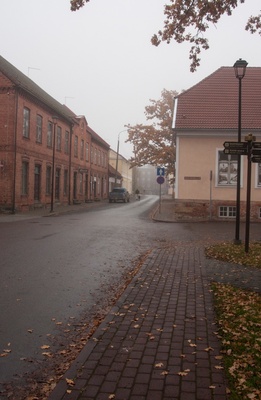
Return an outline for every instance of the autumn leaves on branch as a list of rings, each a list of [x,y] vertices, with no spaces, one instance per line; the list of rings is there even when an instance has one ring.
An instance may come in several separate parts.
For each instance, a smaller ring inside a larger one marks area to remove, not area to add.
[[[209,43],[205,34],[211,23],[215,26],[223,15],[232,15],[233,10],[237,8],[240,4],[245,2],[245,0],[217,0],[213,1],[197,0],[170,0],[164,7],[164,13],[165,17],[163,29],[158,31],[158,33],[153,35],[151,41],[153,45],[157,46],[164,41],[169,43],[173,40],[179,43],[187,42],[191,44],[189,55],[191,72],[195,72],[200,64],[200,57],[201,51],[209,49]],[[261,36],[261,14],[254,16],[250,16],[246,24],[245,29],[251,33],[257,33]],[[72,11],[76,11],[85,5],[90,0],[71,0],[70,2]]]

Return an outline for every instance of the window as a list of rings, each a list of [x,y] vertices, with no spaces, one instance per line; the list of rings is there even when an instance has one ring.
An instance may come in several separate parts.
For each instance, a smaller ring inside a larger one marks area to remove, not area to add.
[[[224,218],[224,217],[229,218],[235,218],[236,216],[236,206],[220,206],[219,209],[219,217]]]
[[[67,195],[68,193],[68,170],[64,170],[64,185],[63,187],[64,191],[64,195]]]
[[[46,193],[47,195],[51,195],[51,176],[52,170],[51,166],[47,166],[46,171]]]
[[[28,186],[29,168],[29,163],[27,161],[23,161],[22,164],[22,183],[21,194],[23,195],[27,195],[28,193]]]
[[[23,113],[23,137],[28,138],[29,138],[29,134],[30,120],[30,110],[28,108],[24,108]]]
[[[81,172],[79,175],[79,181],[80,179],[79,186],[79,190],[80,194],[83,194],[83,175]]]
[[[81,140],[80,155],[81,160],[83,160],[84,156],[84,140]]]
[[[224,154],[223,151],[219,151],[218,154],[218,185],[222,186],[227,185],[236,185],[237,179],[237,160],[238,156],[234,155]]]
[[[50,122],[48,122],[47,138],[47,147],[52,147],[52,140],[53,124]]]
[[[67,130],[65,133],[65,149],[64,147],[65,154],[69,154],[69,133]]]
[[[75,136],[74,145],[74,156],[77,157],[78,157],[78,136]]]
[[[37,115],[36,126],[36,142],[38,143],[42,143],[42,117],[39,115]]]
[[[56,149],[57,151],[61,151],[61,128],[59,125],[57,128],[56,143]]]
[[[260,187],[261,187],[261,164],[259,164],[261,163],[257,164],[257,186]]]
[[[89,143],[86,143],[86,152],[85,157],[87,158],[85,158],[88,163],[89,159]]]

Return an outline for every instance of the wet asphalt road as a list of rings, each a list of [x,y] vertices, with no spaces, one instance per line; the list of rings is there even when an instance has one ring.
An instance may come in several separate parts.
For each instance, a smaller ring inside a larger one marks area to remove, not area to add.
[[[1,316],[0,323],[0,354],[8,354],[4,357],[0,357],[0,382],[7,382],[31,369],[44,358],[41,346],[48,344],[48,337],[58,335],[61,324],[65,326],[70,319],[78,320],[82,314],[86,315],[91,314],[96,304],[103,301],[110,290],[132,266],[132,261],[151,248],[167,241],[207,241],[214,239],[230,240],[233,236],[234,224],[227,224],[217,223],[178,223],[170,224],[153,222],[149,216],[159,198],[149,195],[140,201],[134,201],[127,204],[107,204],[87,212],[80,212],[51,217],[39,217],[13,222],[0,222],[0,268],[1,272],[0,291]]]
[[[111,286],[131,267],[131,261],[148,248],[147,232],[149,226],[154,224],[148,219],[148,212],[158,198],[152,197],[138,203],[120,204],[107,204],[91,211],[50,217],[41,217],[13,222],[0,222],[0,249],[1,253],[0,264],[1,273],[0,290],[1,317],[0,324],[0,354],[8,354],[4,357],[0,357],[0,382],[10,381],[16,374],[20,375],[34,367],[35,361],[43,359],[41,346],[48,344],[48,336],[57,334],[61,321],[64,325],[70,318],[78,319],[81,314],[92,310],[95,304],[107,296]]]

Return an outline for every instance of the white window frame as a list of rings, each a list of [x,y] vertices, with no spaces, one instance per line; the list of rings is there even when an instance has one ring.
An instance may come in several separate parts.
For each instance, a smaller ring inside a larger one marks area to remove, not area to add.
[[[223,149],[218,148],[216,151],[216,187],[224,188],[226,187],[231,188],[235,188],[237,183],[236,179],[234,183],[223,183],[223,184],[219,182],[219,152],[222,152],[223,154]],[[240,185],[242,188],[243,174],[243,163],[244,161],[242,156],[241,158],[241,172],[240,176],[241,180]],[[237,163],[237,161],[235,161],[229,160],[230,163],[235,162]],[[230,158],[232,157],[227,157]],[[228,156],[230,156],[229,154]],[[236,155],[235,157],[237,157]],[[225,164],[225,161],[224,162]]]
[[[219,218],[228,218],[235,219],[236,217],[236,206],[230,206],[222,205],[224,206],[219,206]],[[226,211],[226,215],[221,215],[221,213],[225,213]],[[222,208],[223,210],[223,211],[221,210]]]

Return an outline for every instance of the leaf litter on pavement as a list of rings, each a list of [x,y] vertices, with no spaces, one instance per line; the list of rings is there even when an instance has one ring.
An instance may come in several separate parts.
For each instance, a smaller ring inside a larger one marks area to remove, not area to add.
[[[218,283],[213,283],[212,287],[214,292],[214,301],[219,327],[219,338],[222,344],[223,361],[229,382],[230,394],[230,400],[246,400],[250,399],[259,400],[261,396],[261,298],[260,294]]]
[[[261,400],[261,298],[260,293],[246,290],[222,283],[213,283],[212,287],[214,294],[214,304],[219,326],[218,336],[221,341],[223,350],[222,349],[223,362],[229,382],[230,400],[247,400],[252,399],[257,400]],[[207,257],[235,264],[253,268],[261,269],[261,242],[256,242],[250,243],[248,253],[246,253],[244,244],[239,245],[227,242],[215,244],[205,248],[205,253]]]

